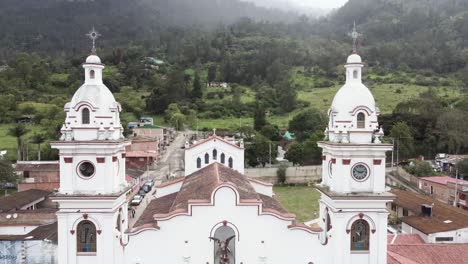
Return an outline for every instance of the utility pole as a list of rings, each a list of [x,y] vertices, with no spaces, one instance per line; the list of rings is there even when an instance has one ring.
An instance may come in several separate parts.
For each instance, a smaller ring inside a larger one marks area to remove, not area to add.
[[[455,180],[456,178],[455,185],[455,192],[453,206],[456,207],[457,207],[458,190],[458,169],[456,169]]]
[[[269,167],[271,167],[271,142],[269,142]]]
[[[393,137],[392,140],[392,147],[393,145],[392,151],[391,166],[392,173],[394,170],[394,153],[395,141]]]

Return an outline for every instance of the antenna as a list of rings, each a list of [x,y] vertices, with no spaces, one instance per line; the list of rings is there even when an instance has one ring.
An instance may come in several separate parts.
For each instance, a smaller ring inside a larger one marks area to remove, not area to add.
[[[102,35],[100,34],[95,30],[94,25],[92,29],[88,34],[85,35],[88,36],[92,41],[92,49],[91,51],[94,55],[96,52],[95,43],[96,39],[97,39]]]

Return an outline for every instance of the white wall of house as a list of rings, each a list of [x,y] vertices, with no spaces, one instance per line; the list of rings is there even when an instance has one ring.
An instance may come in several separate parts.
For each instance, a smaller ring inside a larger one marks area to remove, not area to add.
[[[232,158],[233,162],[233,169],[243,174],[244,174],[244,149],[233,145],[221,140],[217,137],[213,137],[212,139],[202,143],[198,145],[193,145],[192,147],[185,149],[185,176],[187,176],[200,169],[200,168],[197,168],[197,159],[200,158],[201,159],[201,169],[215,162],[218,162],[226,166],[230,165],[229,164],[229,159]],[[213,154],[213,150],[217,150],[217,156],[214,160]],[[224,164],[222,163],[221,156],[224,152],[225,157]],[[205,161],[205,155],[208,154],[209,159],[207,164]]]

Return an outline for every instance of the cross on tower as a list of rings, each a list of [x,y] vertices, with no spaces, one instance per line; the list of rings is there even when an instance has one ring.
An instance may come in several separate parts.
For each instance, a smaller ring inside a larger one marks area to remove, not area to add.
[[[91,31],[87,34],[85,35],[88,36],[92,41],[92,53],[96,53],[95,42],[97,38],[100,38],[98,37],[102,35],[100,34],[96,31],[94,27],[93,27]]]
[[[357,32],[356,28],[356,24],[354,20],[354,22],[353,31],[349,34],[352,38],[353,40],[353,52],[356,53],[357,53],[357,41],[360,36],[362,36],[362,34],[358,32]]]

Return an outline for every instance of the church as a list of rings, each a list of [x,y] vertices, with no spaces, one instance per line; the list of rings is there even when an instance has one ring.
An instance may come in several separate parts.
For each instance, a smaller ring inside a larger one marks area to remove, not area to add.
[[[60,189],[52,198],[60,206],[57,213],[58,227],[58,263],[78,264],[95,263],[147,264],[151,263],[236,264],[266,263],[273,264],[339,264],[354,263],[387,264],[387,203],[395,199],[385,188],[385,155],[393,146],[381,142],[383,132],[378,123],[379,110],[371,93],[361,80],[363,64],[360,56],[355,52],[348,57],[346,64],[346,83],[337,93],[330,108],[326,137],[319,145],[323,149],[322,182],[317,187],[321,195],[319,218],[307,224],[299,222],[276,200],[271,184],[247,178],[243,173],[243,143],[237,144],[225,141],[215,135],[188,148],[186,154],[188,168],[185,177],[156,186],[156,194],[134,225],[129,224],[127,195],[131,189],[125,178],[125,147],[130,143],[124,137],[119,115],[122,107],[103,83],[102,72],[105,66],[94,51],[83,64],[85,75],[84,83],[65,106],[66,118],[61,131],[62,137],[51,145],[60,152]]]

